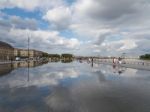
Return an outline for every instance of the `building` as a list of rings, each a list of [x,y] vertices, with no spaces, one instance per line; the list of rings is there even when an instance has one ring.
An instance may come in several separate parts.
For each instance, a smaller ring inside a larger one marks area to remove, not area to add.
[[[32,58],[39,58],[43,56],[43,52],[41,51],[30,49],[31,50],[25,49],[16,49],[15,47],[14,52],[14,56],[16,57],[25,58],[29,58],[27,57]]]
[[[10,44],[0,41],[0,61],[7,61],[15,59],[14,58],[14,49]]]
[[[13,48],[10,44],[0,41],[0,61],[4,61],[15,60],[15,58],[24,58],[37,59],[43,57],[46,53],[47,55],[47,53],[40,51],[32,49],[27,50],[29,49],[23,49]]]

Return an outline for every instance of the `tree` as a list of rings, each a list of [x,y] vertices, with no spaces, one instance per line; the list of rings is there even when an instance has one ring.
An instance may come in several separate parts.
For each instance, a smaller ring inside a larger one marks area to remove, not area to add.
[[[61,58],[71,58],[69,59],[73,58],[73,55],[71,54],[63,54],[62,53]]]
[[[49,54],[49,58],[60,58],[60,55],[58,54]]]
[[[49,54],[47,53],[43,53],[43,57],[49,57]]]
[[[142,55],[141,54],[140,59],[143,59],[150,60],[150,54],[144,54],[146,55]]]

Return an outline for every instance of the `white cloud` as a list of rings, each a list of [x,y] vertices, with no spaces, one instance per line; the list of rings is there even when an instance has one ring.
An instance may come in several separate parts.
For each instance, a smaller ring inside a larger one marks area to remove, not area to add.
[[[47,9],[62,5],[63,4],[65,3],[61,0],[50,0],[52,1],[46,0],[41,0],[43,1],[39,0],[30,0],[32,1],[26,0],[1,0],[0,3],[0,9],[8,8],[12,8],[16,7],[30,11],[33,11],[37,9],[47,10]]]
[[[19,29],[28,29],[35,30],[39,28],[36,26],[38,26],[38,22],[34,19],[30,19],[28,18],[22,19],[21,17],[15,16],[11,16],[9,21],[10,23],[11,25],[12,23],[12,27]]]
[[[36,31],[32,30],[17,29],[11,28],[9,32],[5,32],[5,37],[2,37],[1,39],[2,41],[6,41],[10,43],[15,47],[27,48],[27,37],[30,36],[30,48],[46,51],[50,53],[57,53],[64,52],[68,49],[76,49],[80,43],[77,39],[67,39],[59,35],[59,32],[55,31],[51,31],[37,30]],[[64,49],[62,52],[63,47]],[[0,33],[1,35],[1,31]],[[4,33],[3,31],[2,33]]]
[[[30,2],[26,0],[2,0],[0,3],[0,9],[5,8],[9,8],[18,7],[24,9],[28,11],[40,10],[42,12],[41,19],[49,22],[50,29],[45,31],[36,29],[36,22],[32,21],[31,25],[29,25],[31,20],[23,19],[26,21],[21,23],[19,19],[17,22],[11,21],[11,25],[6,21],[0,22],[0,28],[3,28],[3,33],[1,30],[1,34],[7,37],[6,32],[10,30],[14,24],[16,30],[22,29],[21,32],[25,32],[23,29],[33,29],[36,31],[31,31],[31,34],[37,38],[33,39],[33,44],[34,42],[38,43],[39,39],[40,41],[46,44],[42,45],[39,43],[40,47],[46,48],[42,46],[47,46],[47,48],[52,48],[58,51],[59,47],[61,52],[65,49],[72,49],[76,48],[81,50],[71,51],[80,54],[97,55],[98,53],[107,55],[110,54],[118,54],[122,52],[131,52],[135,51],[141,54],[145,51],[147,52],[149,51],[149,47],[147,43],[149,40],[150,33],[149,32],[150,16],[149,12],[150,8],[150,3],[146,0],[113,0],[113,2],[110,0],[77,0],[72,4],[68,4],[63,0],[43,0],[42,2],[39,0],[33,0]],[[76,35],[68,39],[59,35],[61,31],[65,30],[70,30]],[[53,35],[49,34],[50,33],[56,30],[57,30],[57,34]],[[144,42],[146,43],[145,47],[139,48]],[[22,25],[26,27],[21,28],[19,24],[24,24]],[[98,46],[93,50],[92,48],[96,45]],[[39,35],[44,38],[45,39],[39,38]],[[11,37],[11,42],[15,41]],[[20,33],[19,31],[14,33]],[[0,13],[1,15],[5,14]]]
[[[29,2],[30,1],[24,0],[1,0],[0,3],[1,5],[0,6],[1,10],[3,8],[12,8],[16,7],[25,9],[29,10],[33,10],[34,9],[38,6],[38,2],[40,1],[36,0],[33,0]]]
[[[46,15],[43,17],[43,18],[49,22],[49,23],[53,25],[57,28],[61,29],[68,28],[66,27],[70,24],[71,20],[71,12],[69,8],[67,7],[58,7],[47,11]]]
[[[122,41],[123,45],[122,47],[118,49],[118,51],[127,50],[133,49],[133,48],[137,47],[136,42],[135,44],[134,40],[130,40],[132,39],[128,40],[124,40]]]

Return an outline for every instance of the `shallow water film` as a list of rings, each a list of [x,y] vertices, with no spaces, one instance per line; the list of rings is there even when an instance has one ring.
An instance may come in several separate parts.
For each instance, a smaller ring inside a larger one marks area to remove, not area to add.
[[[110,65],[100,64],[92,64],[85,61],[81,62],[73,61],[75,62],[67,63],[56,62],[42,63],[31,62],[29,63],[23,62],[11,64],[0,65],[0,112],[150,112],[150,71],[141,70],[121,67],[118,66],[114,67]]]

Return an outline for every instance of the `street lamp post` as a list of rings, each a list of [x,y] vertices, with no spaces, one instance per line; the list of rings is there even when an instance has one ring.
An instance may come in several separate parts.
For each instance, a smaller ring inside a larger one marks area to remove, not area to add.
[[[29,55],[29,51],[30,43],[30,39],[28,35],[28,61],[30,57]]]

